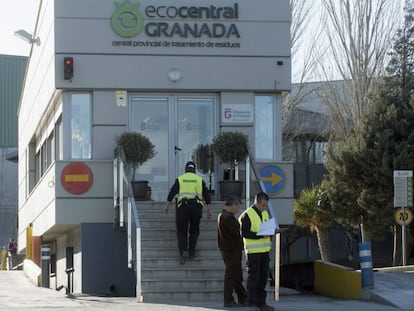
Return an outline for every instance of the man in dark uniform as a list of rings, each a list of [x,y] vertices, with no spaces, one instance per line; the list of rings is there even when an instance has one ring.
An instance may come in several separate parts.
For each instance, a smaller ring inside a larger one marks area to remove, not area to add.
[[[234,215],[239,211],[241,203],[239,199],[234,197],[227,198],[224,208],[219,215],[217,221],[217,238],[218,248],[220,249],[225,266],[224,285],[224,307],[240,307],[245,305],[247,300],[247,292],[242,283],[242,264],[241,264],[243,245],[243,241],[240,232],[240,224]],[[235,302],[233,296],[233,291],[235,291],[238,298],[238,303]]]
[[[168,195],[164,210],[164,213],[168,214],[168,208],[174,197],[177,196],[176,211],[176,220],[178,247],[180,254],[180,263],[184,264],[188,256],[190,259],[195,257],[195,250],[199,234],[199,228],[203,206],[206,205],[207,209],[207,218],[211,219],[211,213],[209,205],[211,201],[210,195],[205,183],[201,177],[196,174],[196,166],[192,161],[186,163],[185,168],[185,173],[177,178],[174,184],[171,188]]]

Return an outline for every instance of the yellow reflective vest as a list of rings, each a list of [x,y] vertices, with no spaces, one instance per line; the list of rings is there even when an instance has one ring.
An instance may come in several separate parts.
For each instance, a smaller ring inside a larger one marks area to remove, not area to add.
[[[249,239],[243,237],[245,251],[247,254],[260,253],[269,252],[271,248],[271,241],[270,237],[265,237],[258,239]],[[269,215],[267,211],[262,211],[262,220],[254,209],[255,208],[251,207],[244,212],[240,215],[239,219],[240,223],[245,214],[249,217],[251,224],[250,231],[258,233],[260,230],[260,225],[265,221],[269,220]]]
[[[188,172],[178,177],[179,184],[178,203],[183,199],[197,199],[199,204],[203,204],[203,194],[202,196],[203,189],[202,184],[203,178],[194,173]]]

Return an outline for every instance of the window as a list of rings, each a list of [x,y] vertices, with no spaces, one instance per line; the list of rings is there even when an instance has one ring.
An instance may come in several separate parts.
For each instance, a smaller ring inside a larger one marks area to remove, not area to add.
[[[285,141],[284,146],[284,161],[292,161],[297,163],[316,164],[322,164],[326,163],[326,153],[327,142],[323,141],[318,141],[310,139],[306,140],[298,140],[300,139],[292,141]]]
[[[90,94],[71,94],[71,102],[70,106],[71,114],[71,159],[91,159],[91,98]]]
[[[27,162],[28,168],[28,173],[27,194],[31,192],[35,186],[41,179],[56,160],[62,160],[62,137],[63,133],[62,126],[62,116],[61,107],[56,107],[58,108],[52,112],[55,114],[49,114],[47,118],[45,117],[47,120],[38,131],[39,134],[33,136],[28,146],[27,153],[28,158]]]
[[[275,145],[274,124],[275,99],[274,96],[255,96],[255,158],[261,160],[274,160],[274,150],[273,146]]]
[[[56,160],[63,160],[63,128],[62,119],[60,116],[57,122],[56,121],[55,130],[55,156]]]

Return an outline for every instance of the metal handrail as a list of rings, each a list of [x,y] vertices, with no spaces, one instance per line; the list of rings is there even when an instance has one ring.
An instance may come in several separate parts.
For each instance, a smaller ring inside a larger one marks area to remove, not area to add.
[[[114,161],[114,204],[115,216],[114,223],[115,227],[123,228],[127,224],[128,259],[128,268],[134,268],[136,275],[136,296],[138,301],[142,303],[141,271],[141,227],[131,183],[125,170],[125,158],[123,149],[118,149]],[[124,195],[124,185],[126,185],[126,192]],[[128,216],[126,220],[125,220],[125,214]],[[126,194],[126,200],[123,199]],[[126,212],[123,210],[126,208]]]
[[[266,192],[266,189],[263,182],[262,182],[260,174],[258,172],[254,158],[252,156],[250,148],[248,150],[248,155],[246,161],[246,181],[250,181],[250,167],[254,174],[256,182],[258,186],[261,191]],[[272,218],[274,219],[277,229],[279,229],[279,225],[277,219],[277,218],[272,205],[271,200],[269,200],[268,205],[267,207]],[[250,198],[250,186],[249,182],[246,182],[246,203],[247,205]]]

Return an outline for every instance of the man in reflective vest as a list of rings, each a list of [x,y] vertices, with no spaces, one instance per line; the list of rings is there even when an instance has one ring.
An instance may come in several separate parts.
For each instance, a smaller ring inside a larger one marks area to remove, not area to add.
[[[202,216],[202,209],[205,204],[207,208],[207,218],[211,219],[211,213],[209,205],[211,201],[210,195],[205,183],[202,178],[195,173],[196,167],[192,161],[186,163],[185,169],[185,173],[177,178],[174,184],[170,189],[164,211],[167,215],[169,205],[175,196],[177,196],[176,213],[176,222],[178,246],[180,254],[180,264],[184,264],[188,256],[191,259],[195,257],[195,250],[199,234],[199,227]]]
[[[247,303],[261,311],[270,311],[274,308],[266,304],[266,289],[265,289],[269,274],[269,254],[271,247],[271,236],[262,236],[257,234],[260,230],[261,224],[269,219],[269,214],[266,209],[269,198],[267,194],[263,192],[256,193],[255,203],[239,216],[239,220],[241,225],[241,233],[243,238],[245,251],[247,258],[248,275],[247,284],[248,298]]]

